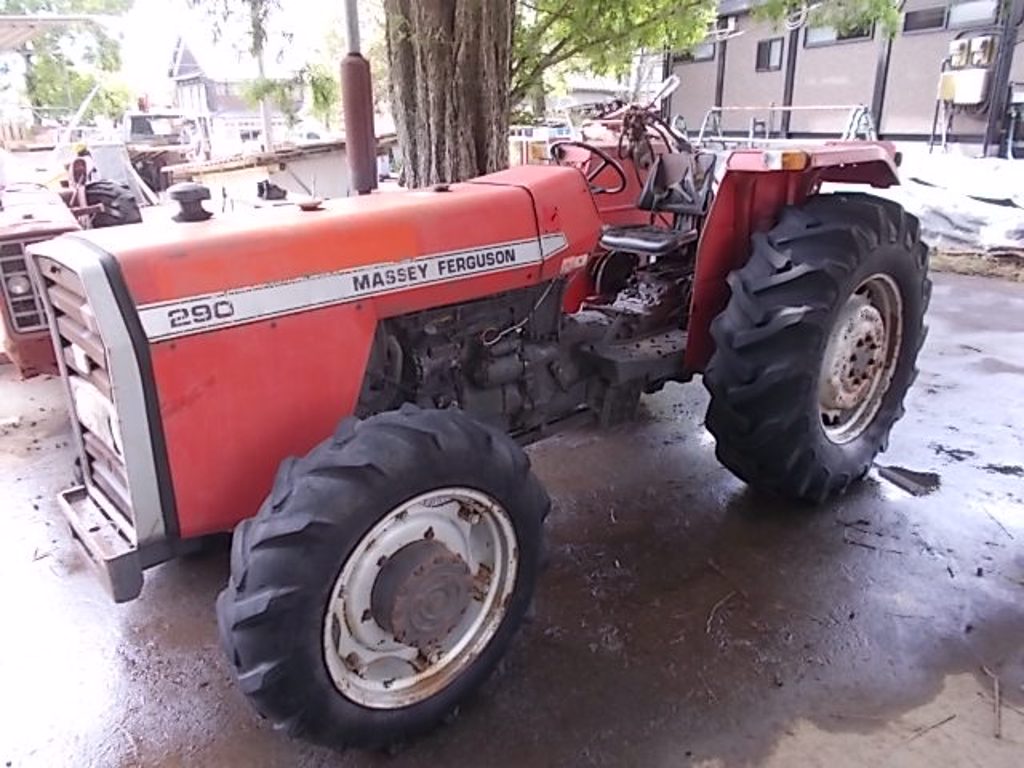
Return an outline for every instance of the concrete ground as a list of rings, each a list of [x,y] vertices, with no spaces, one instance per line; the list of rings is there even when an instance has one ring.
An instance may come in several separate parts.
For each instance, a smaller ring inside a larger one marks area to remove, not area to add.
[[[921,373],[882,464],[923,472],[928,495],[914,496],[876,474],[844,498],[813,512],[757,497],[717,464],[702,422],[706,398],[700,385],[676,387],[650,399],[642,422],[605,434],[581,430],[532,447],[534,465],[553,493],[552,564],[541,580],[536,621],[524,628],[505,665],[457,720],[396,755],[333,753],[290,740],[258,720],[231,682],[216,643],[213,601],[228,572],[223,551],[153,569],[140,601],[115,607],[101,590],[62,525],[53,494],[72,480],[68,428],[56,380],[15,381],[9,365],[0,372],[0,418],[21,416],[20,426],[0,427],[0,766],[55,766],[623,766],[1021,766],[1024,756],[1024,285],[937,274]]]

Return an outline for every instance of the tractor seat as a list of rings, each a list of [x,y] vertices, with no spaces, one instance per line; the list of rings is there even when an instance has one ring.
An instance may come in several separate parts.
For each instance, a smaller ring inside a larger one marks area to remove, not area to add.
[[[652,256],[664,256],[683,246],[696,240],[698,236],[697,230],[680,231],[652,225],[609,227],[603,233],[600,240],[601,246],[610,251],[621,251]]]
[[[688,153],[678,152],[658,156],[650,171],[636,207],[651,212],[653,216],[659,214],[672,214],[674,223],[671,229],[652,224],[636,226],[614,226],[605,228],[599,242],[605,249],[649,256],[663,256],[698,239],[699,234],[695,224],[706,213],[710,197],[711,184],[714,173],[715,155],[702,153],[695,157]],[[694,178],[695,169],[702,173],[699,189]]]

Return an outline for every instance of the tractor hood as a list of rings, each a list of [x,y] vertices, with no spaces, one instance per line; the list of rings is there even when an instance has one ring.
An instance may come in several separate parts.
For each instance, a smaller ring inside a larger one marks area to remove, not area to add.
[[[295,206],[260,209],[244,214],[217,215],[205,222],[189,223],[166,220],[75,234],[117,261],[133,302],[143,311],[148,307],[193,297],[302,280],[317,275],[352,273],[352,288],[408,288],[418,281],[441,281],[471,274],[477,262],[483,267],[500,258],[514,262],[517,253],[532,254],[538,263],[554,249],[584,254],[592,249],[600,225],[580,172],[568,168],[524,166],[460,184],[328,201],[319,210],[305,211]],[[428,258],[432,264],[430,271],[412,262]],[[395,265],[381,273],[379,267]]]

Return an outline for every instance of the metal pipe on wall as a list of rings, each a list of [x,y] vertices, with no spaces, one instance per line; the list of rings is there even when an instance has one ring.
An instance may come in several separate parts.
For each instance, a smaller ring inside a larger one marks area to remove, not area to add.
[[[987,156],[991,152],[1000,153],[1002,146],[1002,133],[1008,117],[1009,83],[1018,28],[1024,18],[1024,0],[1012,0],[1005,12],[989,93],[989,105],[982,151],[983,156]]]
[[[800,28],[791,29],[788,37],[786,55],[786,64],[784,78],[783,106],[792,106],[794,92],[799,44]],[[783,138],[789,138],[791,130],[791,109],[782,113],[780,131]]]

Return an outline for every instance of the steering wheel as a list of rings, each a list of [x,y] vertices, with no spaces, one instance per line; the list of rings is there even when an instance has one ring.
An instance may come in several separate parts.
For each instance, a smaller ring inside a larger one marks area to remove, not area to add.
[[[571,146],[579,147],[598,157],[602,161],[599,165],[584,175],[593,194],[617,194],[626,188],[628,183],[625,171],[620,163],[603,150],[595,146],[579,141],[567,140],[555,143],[550,147],[549,154],[556,164],[561,165],[565,148]],[[609,166],[618,177],[619,184],[611,188],[603,187],[594,183],[595,179]]]

